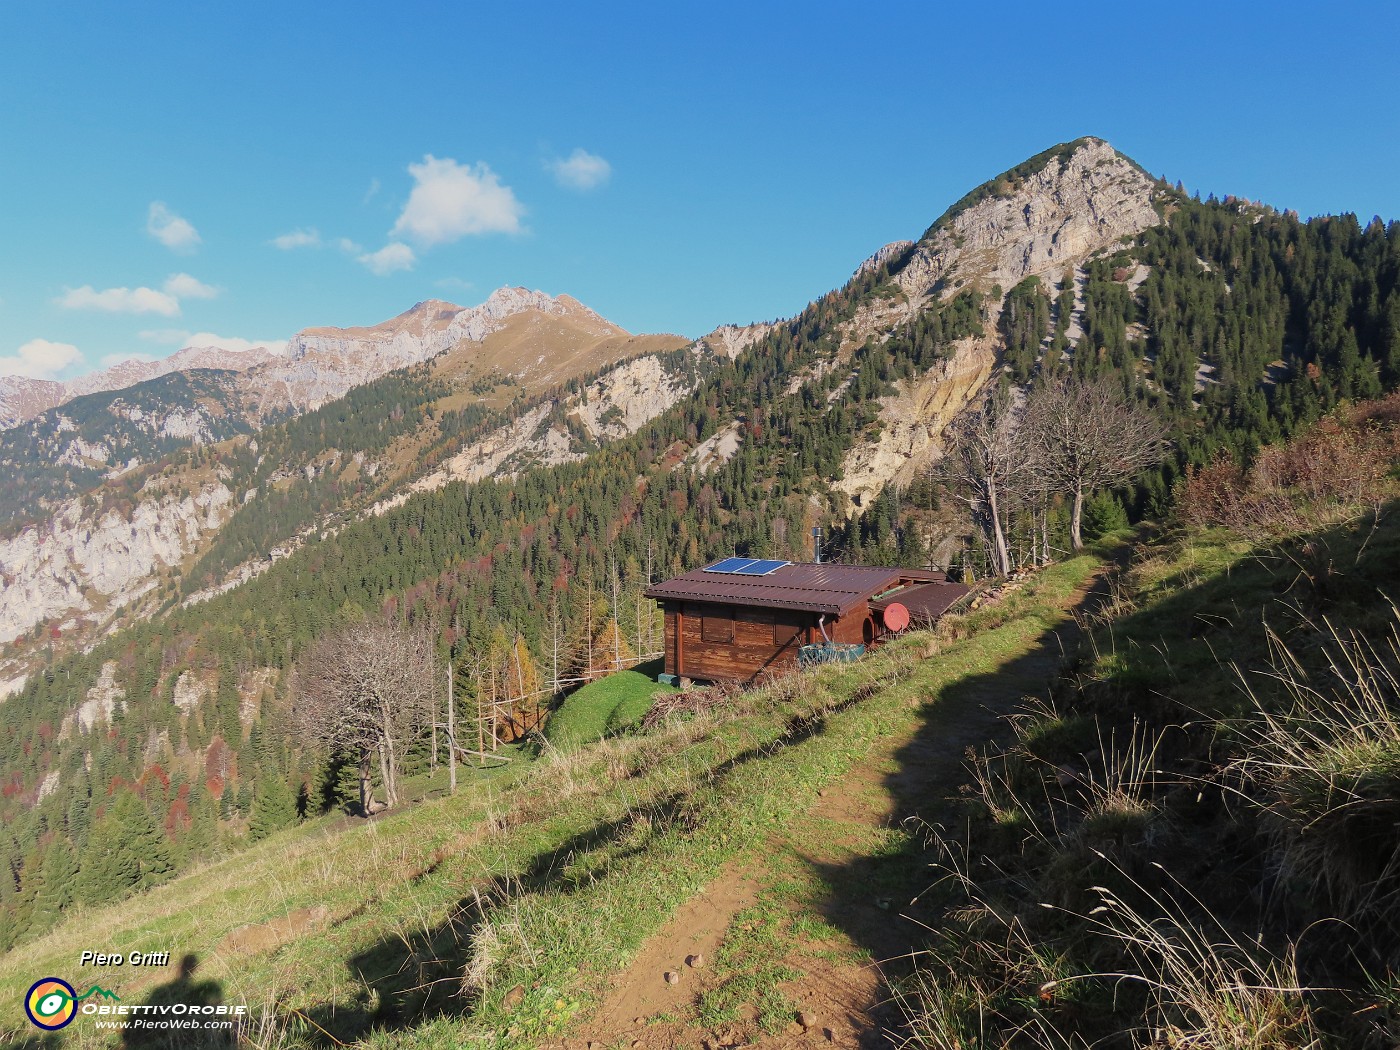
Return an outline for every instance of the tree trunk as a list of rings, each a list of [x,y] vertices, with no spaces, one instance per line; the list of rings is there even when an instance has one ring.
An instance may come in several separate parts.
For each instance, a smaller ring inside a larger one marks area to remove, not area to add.
[[[381,741],[377,749],[382,780],[386,797],[386,807],[394,807],[395,799],[386,752],[385,742]]]
[[[370,807],[372,800],[372,796],[370,784],[370,756],[369,749],[363,747],[360,754],[359,769],[360,803],[362,815],[366,817],[370,816]]]
[[[517,678],[517,685],[521,694],[519,698],[512,698],[512,709],[518,708],[523,729],[526,722],[525,683],[519,649],[522,640],[518,634],[512,646],[512,650]]]
[[[1080,551],[1083,546],[1081,529],[1082,523],[1083,499],[1083,485],[1076,485],[1074,493],[1071,520],[1071,543],[1073,551]]]
[[[1008,576],[1010,569],[1010,560],[1005,535],[1001,521],[995,485],[989,484],[987,494],[988,509],[991,522],[994,544],[992,554],[994,561],[994,570],[998,576]]]
[[[454,794],[457,786],[456,753],[454,707],[454,689],[452,664],[448,662],[447,691],[447,724],[449,775],[449,792]]]
[[[477,752],[480,755],[485,753],[485,727],[487,715],[485,706],[483,704],[484,679],[478,675],[476,679],[477,689],[476,694],[476,715],[478,746]]]

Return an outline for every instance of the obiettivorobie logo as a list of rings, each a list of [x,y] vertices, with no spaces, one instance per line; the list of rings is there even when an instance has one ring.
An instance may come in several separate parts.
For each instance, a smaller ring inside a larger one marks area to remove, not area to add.
[[[68,982],[54,977],[46,977],[34,983],[25,996],[25,1012],[31,1022],[39,1028],[50,1031],[61,1029],[68,1025],[76,1016],[78,1003],[93,996],[120,1001],[120,997],[114,992],[103,988],[95,984],[79,996]]]

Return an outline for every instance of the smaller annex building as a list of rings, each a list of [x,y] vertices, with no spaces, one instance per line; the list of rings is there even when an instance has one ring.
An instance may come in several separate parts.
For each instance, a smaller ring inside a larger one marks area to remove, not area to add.
[[[796,668],[803,647],[853,651],[877,645],[886,637],[913,625],[930,624],[970,590],[965,585],[948,582],[942,572],[900,568],[821,563],[802,563],[734,557],[649,587],[644,595],[658,602],[664,611],[665,675],[676,681],[746,681],[764,672]]]

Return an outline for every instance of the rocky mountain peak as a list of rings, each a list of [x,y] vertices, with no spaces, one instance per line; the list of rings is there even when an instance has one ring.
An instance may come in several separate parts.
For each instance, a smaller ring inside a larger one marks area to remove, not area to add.
[[[865,273],[885,265],[913,246],[914,242],[907,240],[898,240],[885,245],[861,263],[852,274],[853,278],[858,277]]]
[[[533,291],[521,286],[504,286],[492,292],[485,301],[476,309],[493,318],[498,318],[531,309],[547,313],[561,313],[565,308],[561,300],[537,290]]]
[[[921,298],[937,290],[951,295],[955,273],[960,283],[976,277],[1007,290],[1029,275],[1042,275],[1058,280],[1066,268],[1080,264],[1088,255],[1163,221],[1154,204],[1157,191],[1153,178],[1102,139],[1085,138],[1047,150],[977,188],[952,207],[922,238],[894,278],[908,295]]]
[[[612,333],[627,334],[569,296],[555,297],[541,291],[509,286],[496,289],[479,305],[465,308],[439,299],[424,300],[402,314],[373,326],[344,328],[322,327],[305,329],[290,339],[285,357],[249,377],[262,389],[264,404],[284,404],[294,409],[307,408],[344,395],[348,390],[396,369],[416,365],[463,346],[480,344],[521,314],[571,316]]]

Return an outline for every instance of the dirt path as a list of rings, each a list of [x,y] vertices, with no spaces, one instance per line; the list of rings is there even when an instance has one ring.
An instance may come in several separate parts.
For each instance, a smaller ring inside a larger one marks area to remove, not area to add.
[[[766,857],[736,860],[703,892],[685,904],[615,980],[612,992],[578,1035],[555,1045],[563,1050],[722,1048],[737,1046],[887,1048],[899,1034],[900,1013],[889,997],[886,970],[902,967],[924,931],[916,897],[930,878],[918,845],[922,835],[905,818],[934,824],[951,814],[949,801],[965,778],[964,753],[1006,733],[1005,718],[1029,695],[1044,695],[1078,629],[1070,623],[1044,636],[1035,647],[994,672],[950,684],[916,719],[892,732],[843,778],[823,791],[805,816],[775,838]],[[776,987],[792,1007],[777,1024],[749,1002],[739,1005],[735,1021],[704,1024],[701,1004],[727,977],[713,962],[732,938],[747,936],[757,920],[741,921],[766,907],[787,913],[781,941],[793,976]],[[1094,603],[1102,587],[1097,576],[1074,597],[1077,609]],[[703,956],[702,967],[686,966],[687,956]],[[679,976],[675,984],[665,981],[668,970]]]

